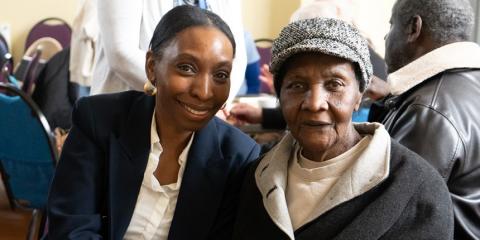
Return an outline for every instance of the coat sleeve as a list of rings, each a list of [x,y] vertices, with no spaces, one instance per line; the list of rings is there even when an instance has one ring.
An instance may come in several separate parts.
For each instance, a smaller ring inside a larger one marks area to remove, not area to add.
[[[47,211],[49,222],[48,239],[103,239],[102,234],[102,212],[104,207],[103,203],[105,198],[104,167],[105,165],[102,151],[94,138],[95,133],[93,117],[87,102],[85,99],[80,99],[77,105],[74,107],[72,119],[72,128],[64,145],[61,157],[58,164],[54,178],[52,183],[47,205]]]
[[[453,239],[454,228],[453,209],[450,195],[446,186],[440,176],[432,169],[430,175],[426,175],[425,180],[416,190],[414,195],[411,198],[398,219],[393,226],[380,239],[398,240],[411,239],[425,239],[448,240]]]
[[[458,132],[448,117],[443,115],[439,112],[427,106],[419,104],[413,104],[404,111],[398,119],[394,119],[395,123],[393,128],[389,130],[390,135],[399,142],[425,159],[439,172],[444,179],[449,179],[453,167],[455,163],[459,163],[464,153],[464,146]]]

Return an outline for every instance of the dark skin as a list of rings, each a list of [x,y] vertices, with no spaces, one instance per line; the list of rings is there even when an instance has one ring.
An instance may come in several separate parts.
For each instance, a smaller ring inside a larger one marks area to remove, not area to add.
[[[398,1],[393,7],[392,14],[390,21],[390,31],[385,36],[385,41],[386,49],[385,58],[388,68],[388,73],[394,72],[413,61],[431,51],[446,44],[461,41],[461,39],[453,39],[444,43],[439,43],[433,40],[430,34],[424,27],[423,19],[418,15],[414,15],[408,20],[406,24],[403,24],[397,13],[398,6],[404,3],[402,1]],[[386,96],[390,93],[387,83],[379,80],[374,77],[365,93],[365,95],[374,100],[380,99]]]
[[[452,39],[448,41],[440,43],[432,39],[431,35],[424,27],[424,22],[421,16],[417,15],[413,15],[404,25],[402,18],[401,20],[396,11],[403,2],[399,1],[393,6],[392,15],[390,19],[390,29],[385,38],[385,43],[386,49],[385,58],[388,68],[388,72],[391,73],[397,70],[413,61],[429,52],[446,44],[459,41],[462,39]]]
[[[229,40],[221,31],[212,27],[201,26],[187,28],[177,34],[163,49],[160,54],[155,54],[150,51],[147,53],[146,68],[148,78],[157,88],[155,112],[155,118],[157,130],[163,150],[154,175],[162,186],[177,182],[179,167],[178,158],[187,145],[193,133],[201,128],[212,119],[227,99],[230,86],[230,75],[233,58],[233,47]]]
[[[303,148],[302,155],[311,160],[319,162],[338,156],[354,146],[361,138],[360,134],[353,128],[352,119],[353,111],[358,110],[361,101],[362,95],[359,89],[359,84],[356,78],[353,64],[347,60],[340,58],[319,53],[301,53],[291,57],[283,67],[287,69],[281,85],[280,101],[283,114],[292,135]]]

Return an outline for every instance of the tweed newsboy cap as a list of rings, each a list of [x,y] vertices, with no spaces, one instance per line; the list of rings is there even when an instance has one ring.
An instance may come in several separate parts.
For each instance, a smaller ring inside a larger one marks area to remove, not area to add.
[[[293,22],[286,26],[281,32],[279,36],[274,42],[272,48],[272,58],[270,70],[275,76],[288,58],[298,53],[309,52],[317,52],[346,59],[359,65],[361,71],[362,79],[359,79],[360,91],[364,92],[369,83],[373,72],[367,42],[360,34],[358,30],[352,26],[341,20],[329,18],[312,18]]]

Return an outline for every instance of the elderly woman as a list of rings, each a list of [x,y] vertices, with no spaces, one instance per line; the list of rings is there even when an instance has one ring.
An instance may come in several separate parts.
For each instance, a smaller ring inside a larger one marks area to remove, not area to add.
[[[271,68],[274,78],[274,84],[289,130],[282,140],[249,169],[243,186],[233,239],[415,239],[453,239],[453,216],[451,202],[447,189],[439,174],[417,155],[392,140],[382,125],[377,123],[352,124],[352,113],[359,108],[362,95],[368,84],[372,74],[367,43],[353,27],[339,20],[322,18],[295,21],[283,29],[278,39],[274,41]]]
[[[73,112],[73,124],[61,156],[48,200],[49,239],[229,239],[232,233],[239,191],[248,163],[258,157],[259,147],[253,140],[230,125],[214,117],[228,97],[232,64],[235,52],[235,42],[228,26],[214,13],[191,6],[182,6],[173,9],[162,18],[155,31],[147,54],[145,67],[148,79],[145,89],[148,94],[132,91],[115,94],[94,96],[79,100]]]

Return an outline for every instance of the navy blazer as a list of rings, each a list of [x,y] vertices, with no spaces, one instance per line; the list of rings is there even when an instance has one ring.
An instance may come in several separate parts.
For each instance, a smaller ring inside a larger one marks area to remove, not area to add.
[[[63,149],[49,195],[47,210],[49,221],[48,239],[122,239],[131,220],[143,178],[150,150],[150,137],[151,123],[155,102],[154,97],[147,96],[140,92],[129,91],[115,94],[99,95],[80,99],[74,108],[72,119],[72,127]],[[189,152],[175,211],[169,233],[168,239],[229,239],[232,231],[242,181],[248,164],[258,156],[260,148],[253,140],[234,127],[214,117],[204,128],[196,132]]]

